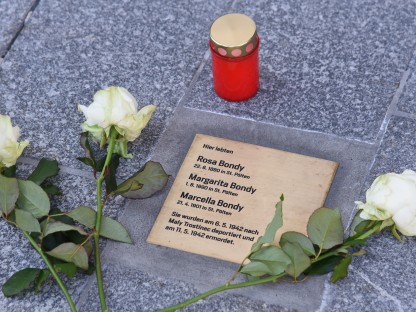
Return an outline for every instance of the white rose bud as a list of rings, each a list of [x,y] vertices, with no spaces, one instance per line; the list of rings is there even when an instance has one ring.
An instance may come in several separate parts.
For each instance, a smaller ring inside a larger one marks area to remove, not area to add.
[[[17,142],[20,135],[19,127],[13,127],[9,116],[2,115],[0,114],[0,169],[3,167],[8,167],[12,166],[16,164],[16,160],[20,157],[24,149],[29,143],[29,141]]]
[[[113,86],[106,89],[98,91],[94,96],[93,101],[89,106],[79,105],[78,109],[85,114],[86,120],[82,125],[82,129],[91,133],[97,141],[101,141],[102,145],[106,144],[112,125],[117,131],[122,137],[117,140],[116,152],[125,151],[125,142],[137,139],[149,121],[156,108],[153,104],[143,107],[139,112],[137,103],[135,99],[125,88]],[[123,152],[123,157],[131,156]]]
[[[405,170],[402,174],[390,173],[380,176],[376,179],[366,193],[366,203],[356,202],[358,209],[362,210],[360,215],[362,219],[373,220],[380,220],[393,221],[400,232],[407,236],[416,236],[416,172],[409,170]]]

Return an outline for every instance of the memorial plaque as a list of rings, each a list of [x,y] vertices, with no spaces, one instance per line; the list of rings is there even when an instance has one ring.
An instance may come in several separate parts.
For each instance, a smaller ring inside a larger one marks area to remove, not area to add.
[[[322,207],[338,166],[335,162],[220,138],[197,134],[184,160],[166,200],[148,237],[148,242],[233,262],[240,263],[249,252],[252,245],[263,232],[274,215],[275,207],[281,194],[286,195],[283,207],[284,226],[278,231],[275,240],[279,240],[281,233],[290,230],[297,231],[306,234],[306,227],[309,217],[315,209]]]

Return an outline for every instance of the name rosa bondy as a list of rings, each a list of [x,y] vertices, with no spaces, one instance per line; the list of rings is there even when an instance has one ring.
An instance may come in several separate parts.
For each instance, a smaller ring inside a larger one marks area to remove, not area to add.
[[[220,160],[218,161],[214,159],[210,159],[203,156],[199,155],[197,159],[198,162],[200,162],[211,165],[215,165],[221,167],[237,170],[240,173],[244,170],[245,166],[240,165],[242,164],[237,164],[229,163],[223,160]]]

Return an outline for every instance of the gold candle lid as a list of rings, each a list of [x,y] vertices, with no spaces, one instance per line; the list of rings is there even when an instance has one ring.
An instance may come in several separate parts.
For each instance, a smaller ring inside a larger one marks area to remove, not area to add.
[[[222,16],[215,20],[211,26],[210,35],[211,42],[213,49],[221,55],[227,57],[240,57],[251,53],[256,48],[258,41],[255,22],[248,16],[240,13],[230,13]]]

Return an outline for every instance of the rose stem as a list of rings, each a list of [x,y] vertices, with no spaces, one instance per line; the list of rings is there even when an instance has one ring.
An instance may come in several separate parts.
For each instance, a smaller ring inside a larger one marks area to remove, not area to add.
[[[117,131],[111,126],[109,138],[109,142],[106,159],[100,175],[96,181],[97,191],[97,211],[95,227],[94,240],[96,269],[96,273],[97,283],[100,301],[102,311],[107,312],[108,310],[106,303],[103,281],[101,263],[99,241],[100,237],[100,233],[102,214],[102,210],[104,205],[102,201],[102,184],[104,180],[105,176],[106,169],[110,163],[111,159],[114,149],[116,139]]]
[[[227,283],[223,285],[216,288],[210,290],[188,300],[173,306],[168,307],[164,309],[158,310],[160,312],[164,312],[175,311],[179,309],[183,308],[193,303],[212,295],[223,291],[240,288],[271,282],[276,282],[280,278],[287,274],[282,272],[281,274],[260,279],[235,284],[231,284]]]

